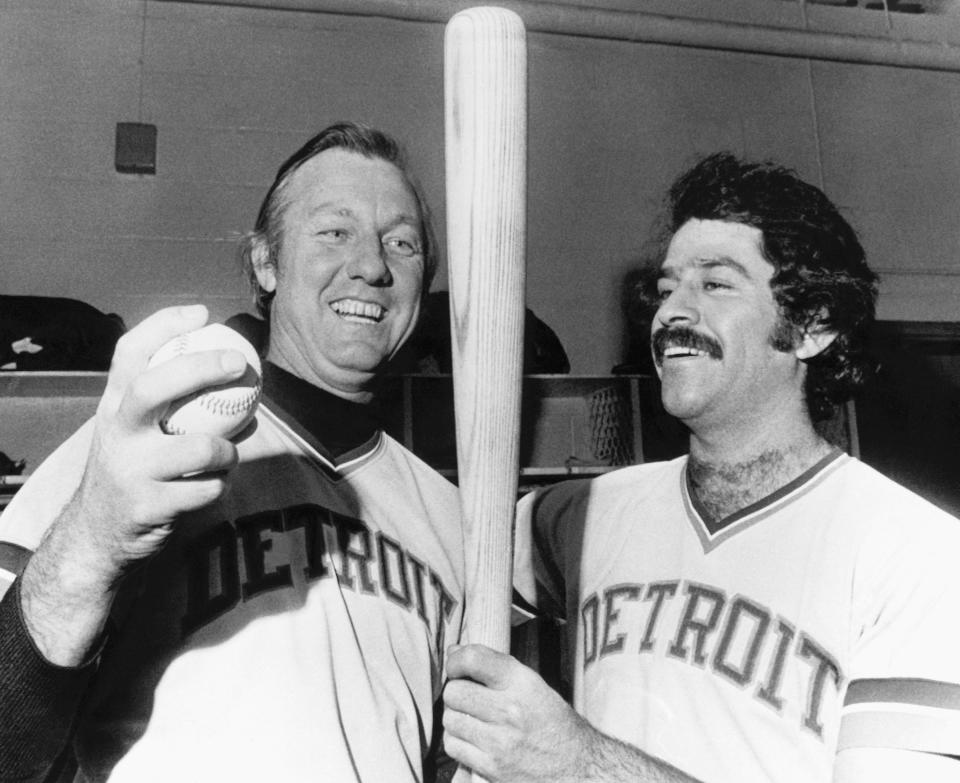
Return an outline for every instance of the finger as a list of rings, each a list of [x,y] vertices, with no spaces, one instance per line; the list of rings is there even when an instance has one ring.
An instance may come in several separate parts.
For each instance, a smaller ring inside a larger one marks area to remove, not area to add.
[[[454,646],[449,649],[446,664],[447,676],[452,679],[468,678],[493,688],[504,689],[507,685],[514,660],[511,656],[503,654],[483,645],[473,644],[462,646]]]
[[[444,686],[443,694],[444,708],[471,716],[483,722],[493,722],[500,718],[502,711],[497,708],[495,692],[485,686],[469,680],[451,680]]]
[[[132,428],[141,425],[156,425],[172,402],[200,390],[230,382],[241,376],[246,368],[246,360],[242,353],[234,350],[211,350],[181,355],[145,371],[136,376],[130,383],[120,402],[118,413],[122,424]]]
[[[452,779],[452,783],[471,783],[472,779],[472,771],[465,765],[459,765],[456,770]]]
[[[200,433],[196,434],[170,436],[158,433],[153,460],[153,476],[160,481],[184,478],[192,478],[207,474],[226,473],[236,466],[238,459],[238,453],[235,445],[229,440],[219,437]]]
[[[208,321],[208,309],[202,305],[188,305],[162,309],[146,318],[120,338],[115,349],[108,378],[107,390],[122,392],[135,375],[144,368],[152,355],[166,342],[176,336],[200,328]]]
[[[215,472],[184,477],[168,483],[167,488],[174,495],[179,512],[183,513],[199,509],[211,504],[223,496],[229,490],[229,474],[222,472]]]
[[[188,479],[153,483],[149,491],[141,491],[127,499],[121,510],[116,513],[122,516],[125,526],[129,529],[127,534],[136,537],[143,535],[143,530],[155,528],[160,531],[180,514],[200,509],[214,502],[226,492],[228,485],[226,474],[206,474]]]
[[[492,780],[492,767],[490,755],[462,737],[449,731],[445,731],[443,738],[444,752],[460,764],[487,779]]]

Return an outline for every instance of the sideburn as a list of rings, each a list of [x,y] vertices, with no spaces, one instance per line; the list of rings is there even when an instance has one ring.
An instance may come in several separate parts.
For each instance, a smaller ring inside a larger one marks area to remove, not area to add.
[[[777,320],[773,327],[769,340],[771,346],[777,351],[786,353],[791,351],[799,345],[801,338],[800,329],[786,318],[781,311],[778,315]]]

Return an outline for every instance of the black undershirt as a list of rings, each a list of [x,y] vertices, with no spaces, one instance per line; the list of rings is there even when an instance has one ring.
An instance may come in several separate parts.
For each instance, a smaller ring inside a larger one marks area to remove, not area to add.
[[[321,446],[325,455],[335,460],[342,455],[365,444],[383,427],[375,405],[353,402],[321,389],[268,361],[263,363],[263,394],[272,409],[277,408],[287,421],[311,436],[311,441]]]

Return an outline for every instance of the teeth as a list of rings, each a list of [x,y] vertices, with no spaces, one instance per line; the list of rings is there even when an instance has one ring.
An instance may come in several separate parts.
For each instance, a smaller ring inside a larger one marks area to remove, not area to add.
[[[344,299],[332,302],[332,308],[340,315],[350,318],[360,319],[365,321],[370,320],[378,322],[382,319],[384,312],[384,308],[378,304],[349,299]]]
[[[675,346],[667,347],[664,351],[664,357],[671,358],[685,356],[691,356],[704,357],[709,356],[707,352],[702,350]]]

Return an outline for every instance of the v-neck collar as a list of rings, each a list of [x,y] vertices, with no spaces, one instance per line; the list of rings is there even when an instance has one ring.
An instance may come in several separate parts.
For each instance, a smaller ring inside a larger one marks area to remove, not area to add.
[[[352,402],[323,390],[269,362],[264,362],[264,395],[266,407],[315,451],[331,466],[340,469],[372,450],[381,440],[381,426],[375,405]]]
[[[724,541],[755,524],[813,489],[847,461],[849,457],[841,449],[835,449],[797,477],[769,495],[716,522],[707,522],[708,515],[693,493],[688,473],[689,461],[685,462],[680,477],[682,498],[687,517],[698,536],[705,552],[709,552]]]

